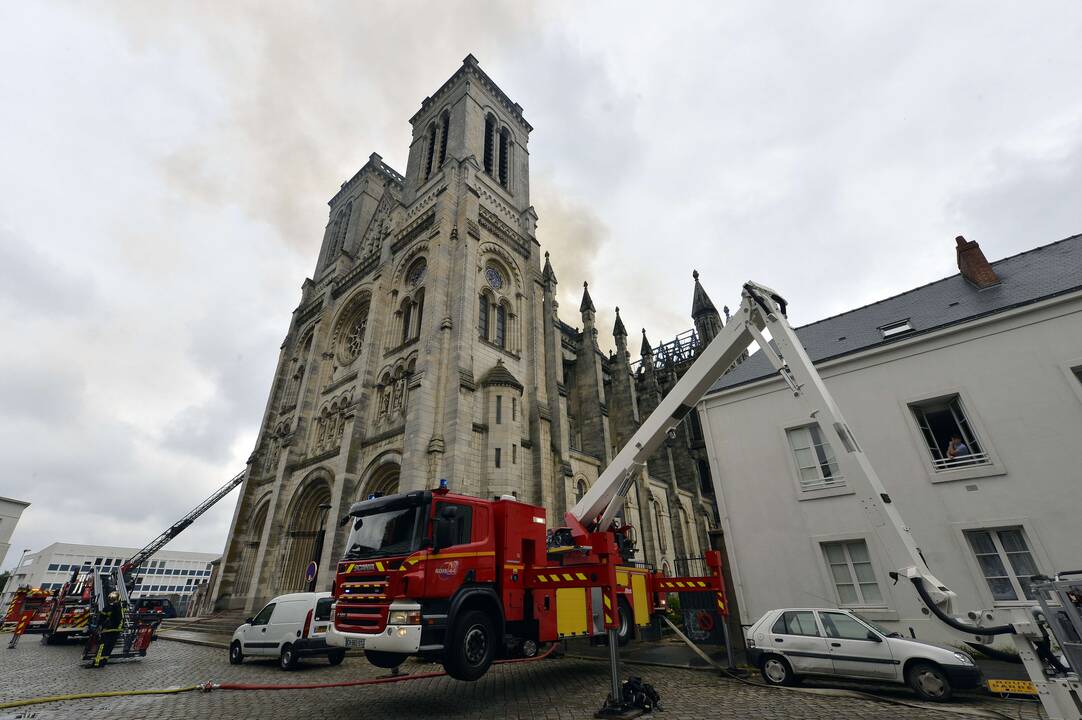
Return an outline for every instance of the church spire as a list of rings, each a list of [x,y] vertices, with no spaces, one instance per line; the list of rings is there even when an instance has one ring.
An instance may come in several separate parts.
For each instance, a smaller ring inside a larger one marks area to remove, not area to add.
[[[556,284],[557,280],[551,264],[548,250],[545,253],[545,262],[542,275],[542,278],[548,283]]]
[[[640,355],[644,357],[648,355],[652,355],[653,353],[651,346],[646,336],[645,327],[642,330],[642,342],[640,350]]]
[[[618,338],[621,337],[627,338],[627,332],[623,323],[620,317],[620,312],[618,307],[615,308],[616,314],[616,318],[613,331],[613,336]]]
[[[694,286],[692,311],[691,313],[701,345],[700,347],[704,346],[720,333],[723,326],[720,314],[706,293],[699,280],[698,270],[693,271]]]
[[[588,282],[584,281],[583,285],[584,287],[583,296],[580,305],[580,313],[584,313],[589,312],[594,313],[596,311],[588,290]]]

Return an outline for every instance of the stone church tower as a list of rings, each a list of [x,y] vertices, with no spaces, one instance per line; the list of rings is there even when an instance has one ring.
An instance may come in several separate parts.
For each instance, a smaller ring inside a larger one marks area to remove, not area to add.
[[[509,494],[545,507],[552,524],[581,496],[662,395],[668,370],[643,357],[633,368],[621,319],[614,329],[618,355],[608,358],[598,349],[595,307],[586,287],[580,308],[581,330],[558,319],[555,270],[535,237],[537,217],[530,203],[528,139],[532,129],[518,105],[496,86],[471,55],[411,118],[412,138],[405,175],[397,173],[376,154],[330,200],[329,221],[312,277],[305,282],[284,341],[255,451],[251,454],[214,593],[219,607],[252,609],[277,594],[305,589],[304,570],[316,554],[320,527],[326,527],[317,587],[328,590],[347,533],[336,524],[352,503],[369,496],[434,487],[446,477],[455,491],[481,496]],[[640,529],[642,558],[671,566],[679,556],[701,554],[713,516],[709,479],[700,478],[691,441],[666,449],[636,486],[624,516]]]

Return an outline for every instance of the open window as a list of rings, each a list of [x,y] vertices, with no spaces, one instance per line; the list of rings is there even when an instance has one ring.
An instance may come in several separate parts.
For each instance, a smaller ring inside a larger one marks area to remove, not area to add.
[[[801,491],[809,491],[835,487],[844,484],[844,479],[839,470],[833,450],[817,423],[805,426],[787,429],[786,433],[794,458],[797,469]]]
[[[929,452],[934,470],[938,472],[974,465],[989,464],[990,460],[967,418],[960,397],[955,394],[945,397],[911,404],[910,408]]]

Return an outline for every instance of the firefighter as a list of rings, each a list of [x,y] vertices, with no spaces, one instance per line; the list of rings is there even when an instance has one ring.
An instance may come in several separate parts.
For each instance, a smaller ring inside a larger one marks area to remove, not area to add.
[[[119,601],[119,595],[115,591],[108,594],[105,608],[99,613],[99,639],[97,651],[91,667],[100,668],[106,663],[119,637],[122,630],[124,614],[123,609]]]

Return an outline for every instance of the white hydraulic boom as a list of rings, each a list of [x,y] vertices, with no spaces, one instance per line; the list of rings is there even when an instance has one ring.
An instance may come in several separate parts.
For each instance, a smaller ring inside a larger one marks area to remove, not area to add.
[[[1013,608],[1004,623],[997,611],[969,612],[965,621],[952,615],[955,594],[932,574],[910,531],[787,320],[785,300],[770,288],[751,282],[744,284],[739,309],[619,452],[591,488],[565,516],[573,536],[610,528],[630,489],[651,456],[718,379],[740,358],[754,341],[819,426],[832,447],[842,449],[836,459],[870,525],[898,570],[891,577],[909,579],[926,608],[967,642],[989,644],[994,635],[1010,635],[1051,719],[1056,720],[1082,720],[1082,703],[1077,669],[1070,671],[1049,656],[1048,637],[1032,608]]]

